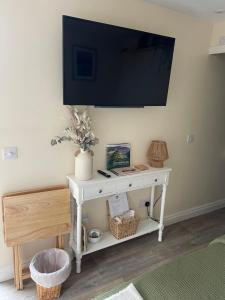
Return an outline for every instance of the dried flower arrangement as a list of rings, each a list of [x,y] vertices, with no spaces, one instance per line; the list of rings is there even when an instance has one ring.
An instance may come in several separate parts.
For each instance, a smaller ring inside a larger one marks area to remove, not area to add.
[[[88,115],[86,110],[80,111],[74,106],[69,106],[69,109],[71,116],[72,125],[64,130],[64,135],[62,136],[57,136],[51,140],[51,145],[54,145],[59,144],[65,141],[71,141],[77,145],[84,151],[89,150],[90,152],[91,147],[96,145],[98,142],[98,138],[96,138],[91,128],[91,119]]]

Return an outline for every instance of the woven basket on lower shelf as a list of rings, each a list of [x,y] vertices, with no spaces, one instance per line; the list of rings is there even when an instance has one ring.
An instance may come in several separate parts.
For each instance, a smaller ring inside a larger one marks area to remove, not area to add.
[[[139,218],[135,217],[137,216],[128,219],[124,219],[121,223],[117,222],[113,217],[112,219],[109,215],[108,219],[109,223],[109,227],[112,234],[116,239],[121,239],[135,234],[136,233],[139,221]]]
[[[61,284],[50,288],[46,288],[41,286],[37,284],[36,284],[38,299],[39,300],[49,300],[53,299],[58,298],[60,297],[61,287],[62,286]]]

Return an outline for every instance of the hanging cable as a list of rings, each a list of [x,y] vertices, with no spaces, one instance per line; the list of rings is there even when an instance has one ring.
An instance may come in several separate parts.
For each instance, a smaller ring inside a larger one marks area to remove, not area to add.
[[[154,208],[160,199],[161,199],[163,190],[162,188],[161,191],[159,195],[156,199],[153,206]],[[149,207],[147,207],[147,212],[149,218],[150,216]],[[155,218],[151,217],[152,220],[159,222],[159,220]]]
[[[160,195],[159,195],[155,201],[154,205],[152,206],[155,207],[157,203],[160,199],[161,199],[163,190],[161,189]]]

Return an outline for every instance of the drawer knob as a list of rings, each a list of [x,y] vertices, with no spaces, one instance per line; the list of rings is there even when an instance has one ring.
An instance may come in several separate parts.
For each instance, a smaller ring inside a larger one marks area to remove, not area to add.
[[[129,187],[132,187],[132,184],[130,182]]]
[[[157,180],[159,179],[155,179],[155,182],[159,181]]]
[[[99,193],[102,193],[102,189],[101,190],[100,188]]]

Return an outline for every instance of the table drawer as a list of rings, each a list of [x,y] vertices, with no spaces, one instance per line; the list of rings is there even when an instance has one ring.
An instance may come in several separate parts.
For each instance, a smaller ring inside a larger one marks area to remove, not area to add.
[[[125,179],[124,177],[124,179],[120,181],[122,182],[117,183],[117,193],[120,193],[121,192],[134,190],[140,188],[143,184],[143,180],[140,179],[142,178],[129,179]]]
[[[101,185],[100,184],[84,189],[84,199],[89,199],[96,198],[100,197],[104,195],[111,194],[115,193],[115,187],[112,183],[108,184],[105,184],[105,183]]]
[[[143,178],[144,184],[145,186],[158,185],[164,184],[166,181],[166,176],[164,175],[158,174],[160,175],[155,174],[157,175],[150,175],[146,176]]]

